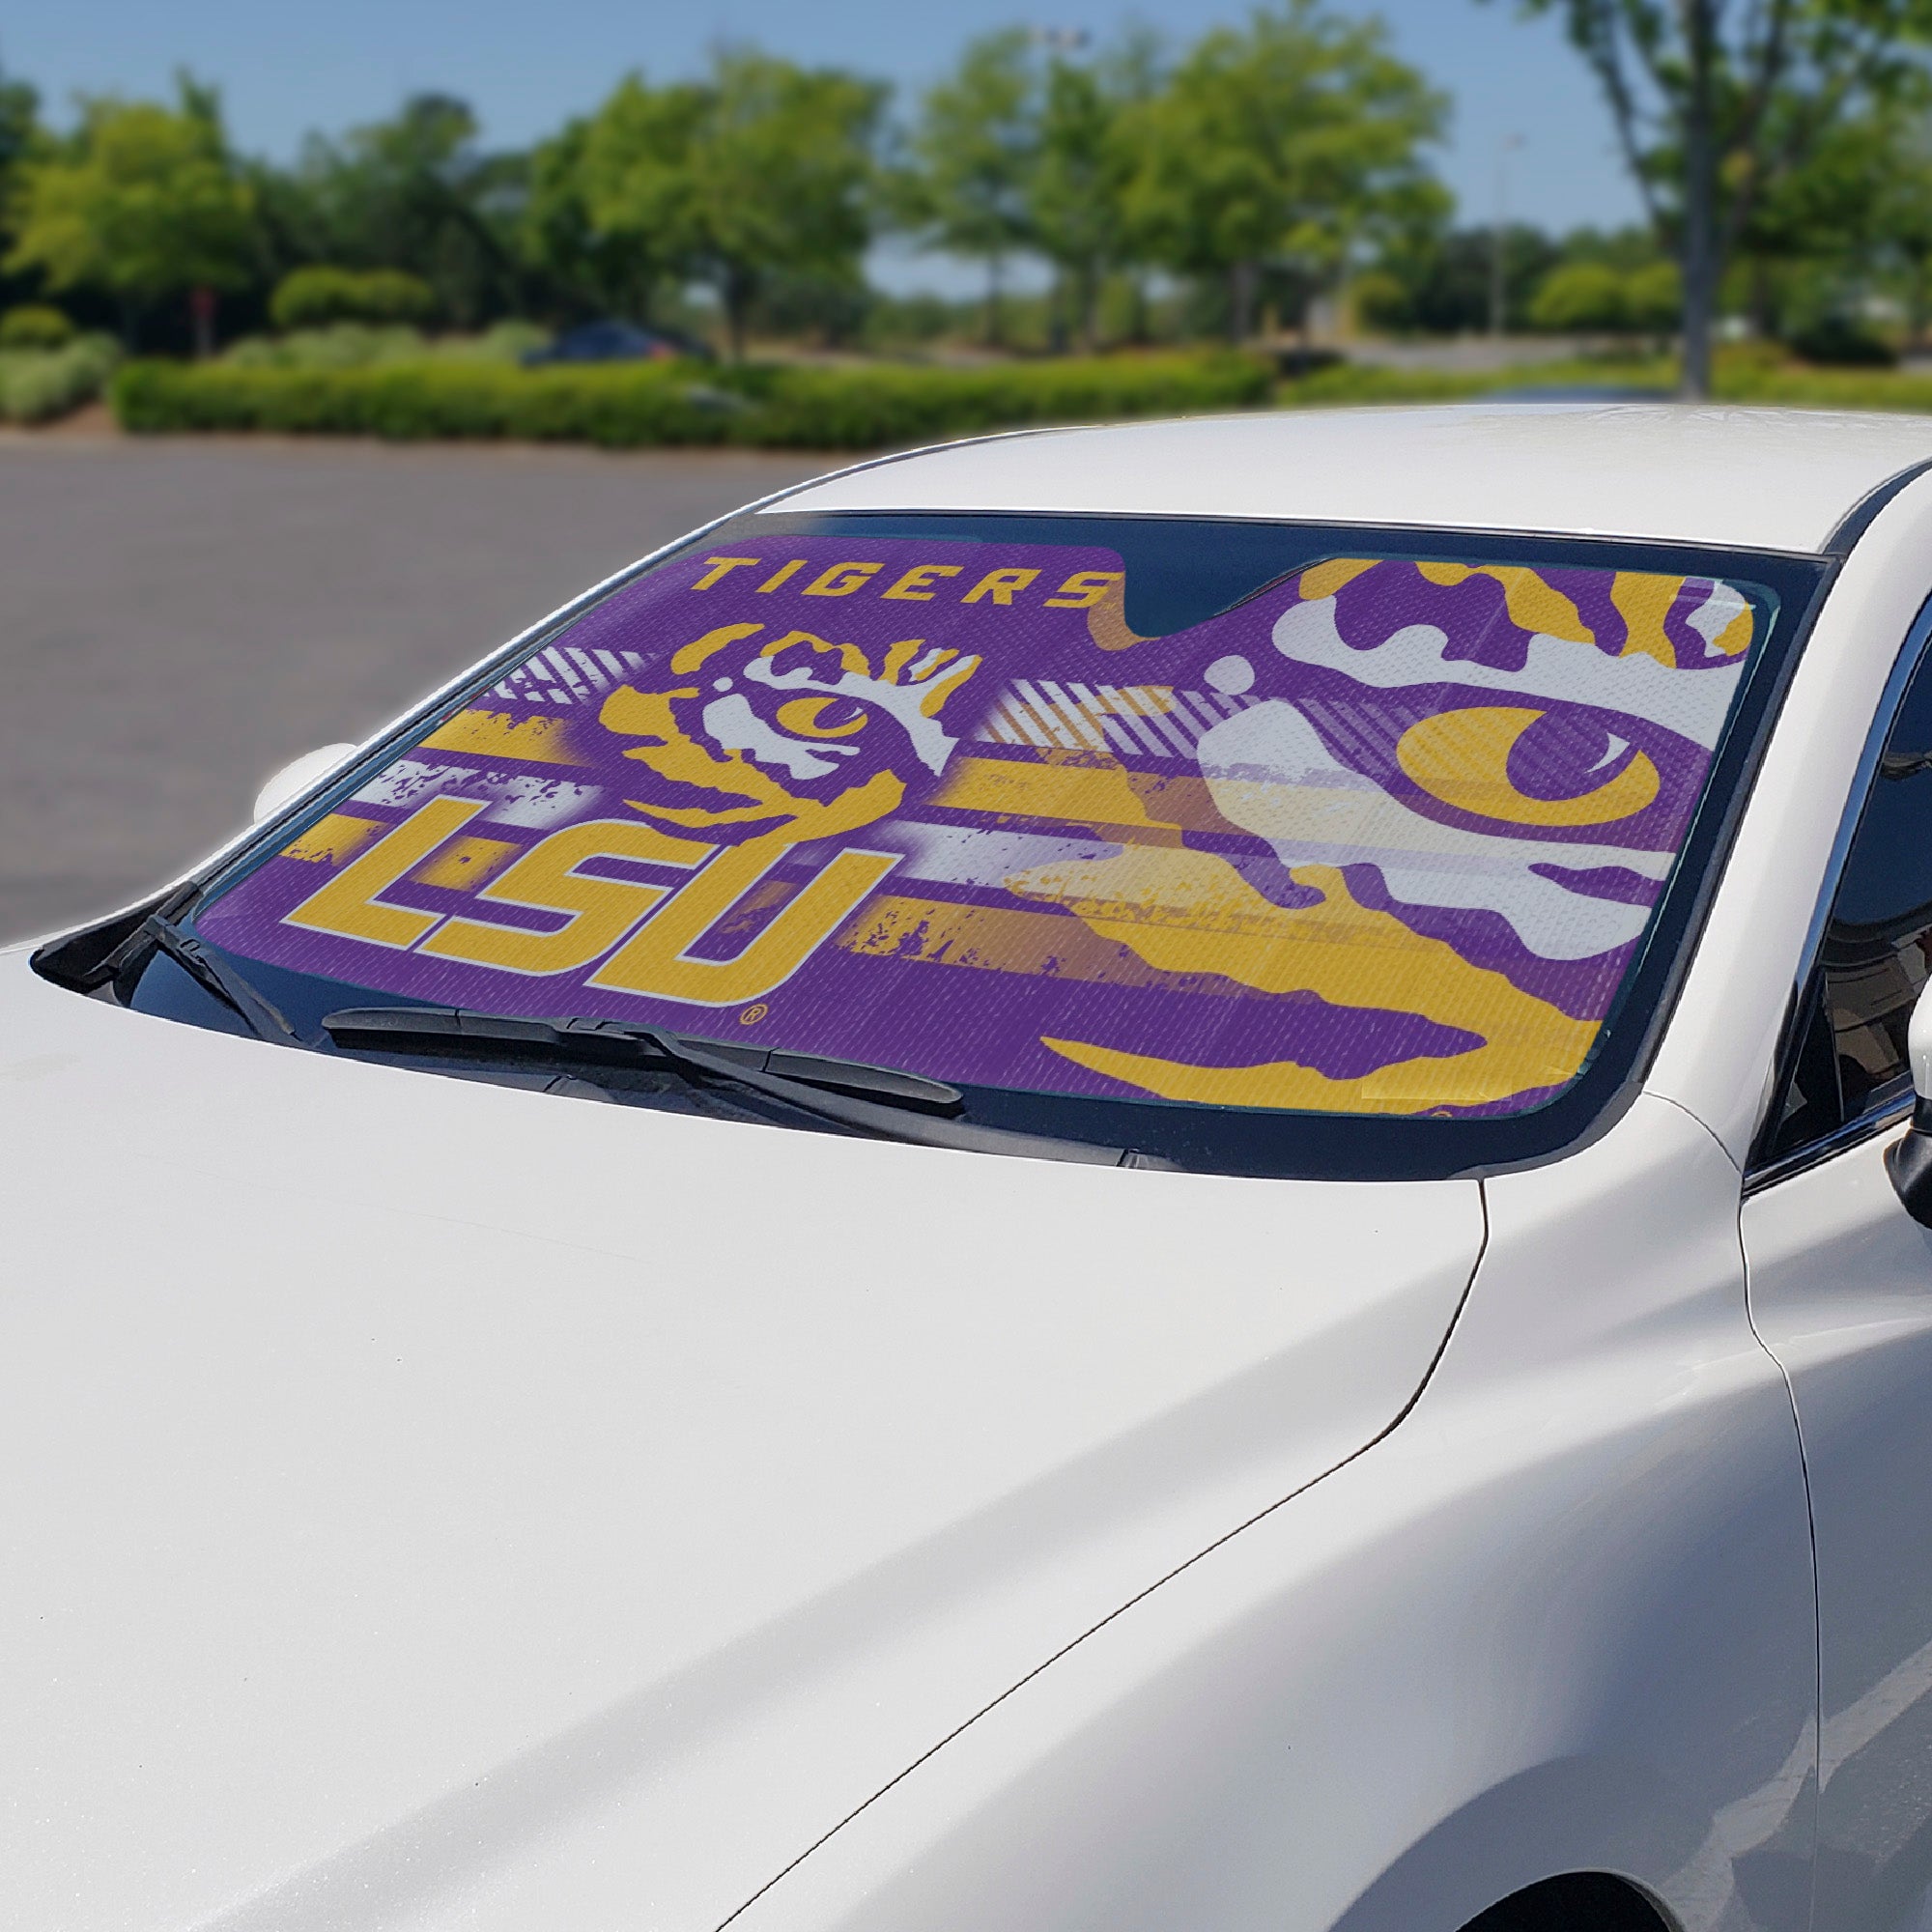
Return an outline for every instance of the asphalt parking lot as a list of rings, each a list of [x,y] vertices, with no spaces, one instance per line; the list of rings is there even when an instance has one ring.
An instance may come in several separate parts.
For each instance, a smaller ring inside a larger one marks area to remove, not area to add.
[[[585,451],[15,437],[0,440],[0,943],[112,908],[174,874],[241,826],[259,781],[287,758],[323,743],[355,739],[579,590],[697,523],[829,465],[811,458],[714,451],[611,455]]]

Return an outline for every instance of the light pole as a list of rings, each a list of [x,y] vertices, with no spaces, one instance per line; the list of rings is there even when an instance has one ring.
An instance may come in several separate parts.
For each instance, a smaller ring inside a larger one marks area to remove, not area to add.
[[[1499,340],[1504,335],[1506,317],[1507,174],[1507,159],[1511,151],[1523,147],[1524,137],[1518,132],[1500,136],[1496,152],[1489,310],[1490,331],[1492,338]]]

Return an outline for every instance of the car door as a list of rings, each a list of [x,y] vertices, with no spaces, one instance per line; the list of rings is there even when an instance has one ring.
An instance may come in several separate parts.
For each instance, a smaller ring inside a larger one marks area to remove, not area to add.
[[[1932,1927],[1932,1234],[1904,1213],[1883,1164],[1912,1107],[1905,1030],[1932,956],[1932,662],[1921,654],[1875,726],[1858,818],[1790,1028],[1766,1126],[1747,1178],[1742,1222],[1753,1322],[1786,1374],[1797,1408],[1814,1522],[1820,1641],[1819,1833],[1814,1922],[1820,1932]]]

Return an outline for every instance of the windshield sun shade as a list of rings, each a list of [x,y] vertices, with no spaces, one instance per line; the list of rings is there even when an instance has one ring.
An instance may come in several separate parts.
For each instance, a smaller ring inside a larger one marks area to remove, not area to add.
[[[1743,678],[1776,616],[1773,591],[1730,576],[1327,549],[1158,638],[1137,635],[1127,618],[1159,606],[1122,546],[959,535],[816,533],[751,517],[622,585],[431,728],[199,909],[196,930],[236,957],[406,999],[518,1014],[617,1018],[726,1041],[895,1066],[968,1088],[1216,1108],[1465,1119],[1523,1114],[1560,1094],[1591,1059],[1693,819]]]

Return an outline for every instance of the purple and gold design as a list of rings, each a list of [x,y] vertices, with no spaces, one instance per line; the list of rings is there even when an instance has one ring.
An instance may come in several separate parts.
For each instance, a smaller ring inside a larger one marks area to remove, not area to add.
[[[1109,552],[1059,547],[786,537],[668,564],[600,605],[202,913],[200,928],[234,953],[407,997],[537,1015],[602,1015],[904,1067],[964,1083],[1212,1104],[1367,1113],[1512,1113],[1540,1103],[1576,1076],[1623,979],[1688,829],[1759,626],[1752,604],[1729,583],[1654,574],[1362,558],[1320,562],[1218,617],[1162,639],[1137,639],[1124,622],[1122,561]]]

